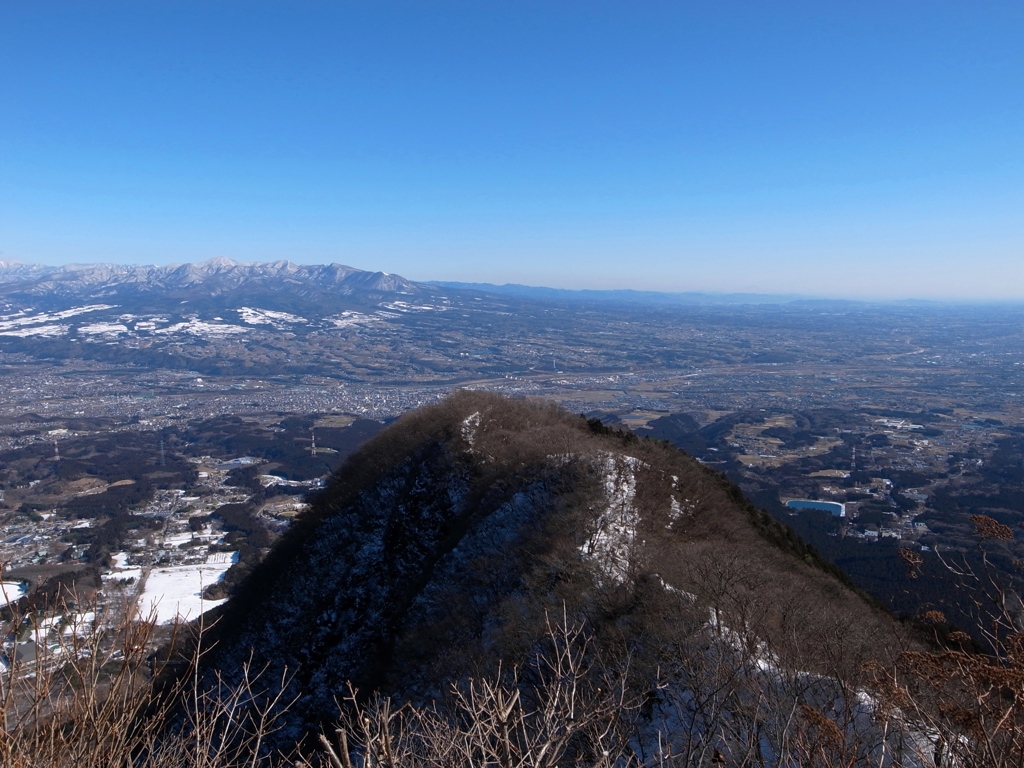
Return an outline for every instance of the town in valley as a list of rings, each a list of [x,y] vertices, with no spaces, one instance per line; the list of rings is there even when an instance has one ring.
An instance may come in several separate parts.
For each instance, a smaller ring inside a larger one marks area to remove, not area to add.
[[[1019,584],[1024,548],[1024,311],[1019,306],[836,302],[764,297],[725,301],[709,297],[532,296],[404,281],[391,275],[343,295],[324,287],[321,300],[279,290],[203,295],[185,300],[164,285],[160,302],[115,290],[31,294],[37,276],[7,273],[0,285],[0,491],[0,558],[6,599],[43,602],[73,588],[84,612],[138,610],[166,623],[195,617],[223,601],[344,458],[402,413],[466,387],[548,400],[613,428],[671,442],[735,481],[753,502],[789,525],[848,573],[851,580],[900,613],[937,598],[941,583],[922,579],[913,594],[906,590],[897,550],[973,557],[973,515],[987,515],[1019,533],[988,559],[1008,583]],[[219,263],[205,266],[209,282],[252,267]]]

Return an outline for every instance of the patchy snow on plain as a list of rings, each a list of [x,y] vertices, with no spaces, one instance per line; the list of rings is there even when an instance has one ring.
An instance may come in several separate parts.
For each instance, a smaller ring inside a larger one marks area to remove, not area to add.
[[[380,318],[350,310],[342,311],[339,315],[325,318],[325,321],[330,323],[336,328],[343,328],[363,324],[368,324],[378,322]]]
[[[221,604],[226,600],[202,600],[201,595],[203,588],[220,580],[226,572],[237,559],[237,553],[216,553],[209,556],[206,563],[180,566],[156,567],[151,570],[146,580],[144,592],[140,598],[139,608],[142,615],[148,617],[152,612],[159,624],[171,623],[178,617],[184,620],[194,619],[214,607]]]
[[[113,566],[111,571],[103,574],[104,583],[109,585],[128,584],[126,583],[138,584],[142,577],[142,568],[128,565],[129,554],[123,551],[112,555]]]
[[[81,658],[88,654],[87,646],[79,646],[72,642],[72,637],[87,638],[92,636],[97,628],[97,615],[94,611],[60,613],[44,616],[34,616],[28,636],[38,649],[47,648],[46,655],[51,661],[73,654]]]
[[[391,302],[386,302],[378,305],[386,309],[404,313],[414,311],[447,311],[453,308],[446,306],[424,305],[417,305],[402,301],[395,301]]]
[[[190,531],[177,533],[166,536],[163,541],[163,544],[165,548],[177,547],[183,544],[190,543],[197,537]]]
[[[117,305],[95,304],[54,312],[41,313],[32,315],[25,314],[21,312],[11,315],[0,317],[0,332],[4,335],[40,335],[38,334],[26,334],[4,333],[5,332],[36,325],[45,324],[51,324],[57,321],[64,320],[84,313],[115,308]],[[65,328],[68,326],[51,326]]]
[[[179,333],[185,333],[202,337],[219,337],[247,333],[250,329],[240,326],[207,322],[196,319],[188,320],[163,328],[153,330],[154,334],[168,335]]]
[[[92,335],[115,336],[124,333],[128,333],[129,330],[126,325],[118,323],[96,323],[80,326],[77,330],[78,335]]]
[[[165,316],[151,316],[146,319],[140,319],[135,322],[135,331],[149,331],[151,332],[157,330],[160,324],[170,322],[170,318]]]
[[[44,337],[57,337],[66,335],[70,327],[69,325],[45,325],[36,327],[20,328],[9,330],[0,330],[0,336],[21,337],[41,336]]]
[[[281,323],[287,323],[296,324],[309,322],[306,318],[284,312],[248,307],[242,307],[236,310],[241,317],[242,321],[251,324],[265,324],[279,327]]]

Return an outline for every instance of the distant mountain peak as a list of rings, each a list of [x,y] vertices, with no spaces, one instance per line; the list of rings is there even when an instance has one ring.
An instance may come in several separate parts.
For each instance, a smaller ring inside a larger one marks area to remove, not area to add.
[[[241,263],[227,257],[221,256],[213,257],[201,262],[197,265],[206,269],[216,270],[231,269],[242,265]]]

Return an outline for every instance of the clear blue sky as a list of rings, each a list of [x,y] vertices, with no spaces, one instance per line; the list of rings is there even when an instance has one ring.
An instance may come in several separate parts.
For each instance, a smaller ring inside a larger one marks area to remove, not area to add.
[[[410,277],[580,287],[777,292],[886,297],[1024,298],[1024,3],[1016,2],[587,2],[468,0],[464,2],[191,2],[187,0],[61,3],[0,1],[0,260],[165,263],[225,256],[241,260],[335,261]]]

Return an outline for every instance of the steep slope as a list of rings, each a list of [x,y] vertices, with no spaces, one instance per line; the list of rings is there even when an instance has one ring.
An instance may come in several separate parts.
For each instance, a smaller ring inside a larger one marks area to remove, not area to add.
[[[745,503],[730,484],[673,447],[607,429],[544,404],[464,391],[443,403],[404,416],[351,458],[224,610],[215,631],[218,644],[207,660],[231,681],[248,661],[270,681],[287,670],[300,697],[283,738],[295,739],[338,711],[336,702],[349,680],[357,687],[421,701],[442,696],[451,681],[522,661],[543,634],[547,615],[565,614],[586,622],[605,659],[628,659],[631,678],[640,691],[685,659],[707,658],[708,642],[719,642],[759,670],[800,670],[799,675],[856,677],[863,660],[884,655],[900,640],[888,618],[864,602],[782,528]]]

